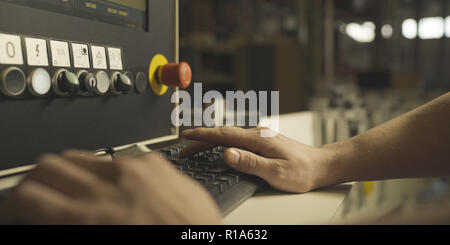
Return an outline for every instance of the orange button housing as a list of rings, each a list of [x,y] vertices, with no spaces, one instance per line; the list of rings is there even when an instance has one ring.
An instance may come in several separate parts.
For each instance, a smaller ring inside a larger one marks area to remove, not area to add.
[[[178,87],[185,88],[189,87],[190,84],[192,80],[192,72],[191,68],[188,63],[184,62],[182,62],[178,64],[176,63],[169,63],[161,67],[159,73],[159,81],[164,84],[171,87]]]

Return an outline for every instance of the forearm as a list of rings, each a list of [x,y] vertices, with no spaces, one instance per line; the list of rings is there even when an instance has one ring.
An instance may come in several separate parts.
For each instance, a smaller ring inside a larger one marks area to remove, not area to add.
[[[360,135],[345,141],[323,147],[331,153],[328,163],[329,181],[335,182],[326,184],[332,184],[353,181],[374,180],[400,178],[450,176],[450,92],[423,106],[400,117]]]

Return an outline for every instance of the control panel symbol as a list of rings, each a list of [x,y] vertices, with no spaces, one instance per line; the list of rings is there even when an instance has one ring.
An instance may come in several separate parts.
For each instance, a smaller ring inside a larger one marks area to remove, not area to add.
[[[25,43],[27,54],[27,58],[28,65],[33,66],[48,66],[48,64],[47,43],[45,39],[29,38],[25,38]]]
[[[6,53],[9,58],[14,58],[16,54],[16,52],[15,47],[13,43],[9,41],[8,43],[7,41],[6,48]]]
[[[70,67],[70,62],[69,47],[67,42],[57,41],[52,41],[54,40],[50,41],[51,46],[52,56],[53,66],[60,67]]]
[[[22,47],[21,37],[16,35],[2,34],[0,32],[0,64],[10,64],[21,65],[23,64],[23,60]]]
[[[99,66],[103,63],[102,62],[103,57],[100,51],[98,51],[96,57],[97,58],[96,61],[97,66]]]
[[[39,48],[39,44],[36,44],[36,48],[35,49],[36,53],[36,57],[39,57],[40,49]]]
[[[122,58],[122,53],[121,49],[117,48],[108,48],[109,59],[110,67],[111,70],[121,70],[123,69]]]
[[[64,49],[62,48],[58,48],[57,51],[57,55],[60,56],[65,56],[66,54]]]
[[[93,67],[96,69],[107,69],[106,52],[104,47],[96,46],[91,46],[92,56],[93,63]]]
[[[77,68],[90,68],[89,57],[88,46],[84,44],[77,44],[73,43],[72,46],[73,53],[74,65]]]

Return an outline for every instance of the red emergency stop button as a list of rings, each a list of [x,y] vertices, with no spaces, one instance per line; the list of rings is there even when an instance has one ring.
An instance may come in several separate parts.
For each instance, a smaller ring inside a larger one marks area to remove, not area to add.
[[[180,64],[174,63],[169,63],[160,67],[159,76],[159,82],[171,87],[175,87],[188,88],[192,80],[192,72],[191,68],[188,63],[184,62],[178,63]]]

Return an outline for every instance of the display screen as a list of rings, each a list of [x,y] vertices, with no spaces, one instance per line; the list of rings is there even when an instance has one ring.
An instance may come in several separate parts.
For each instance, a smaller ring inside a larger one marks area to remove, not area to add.
[[[13,3],[50,11],[89,19],[128,27],[143,31],[148,31],[147,4],[147,0],[0,0],[1,1]]]

